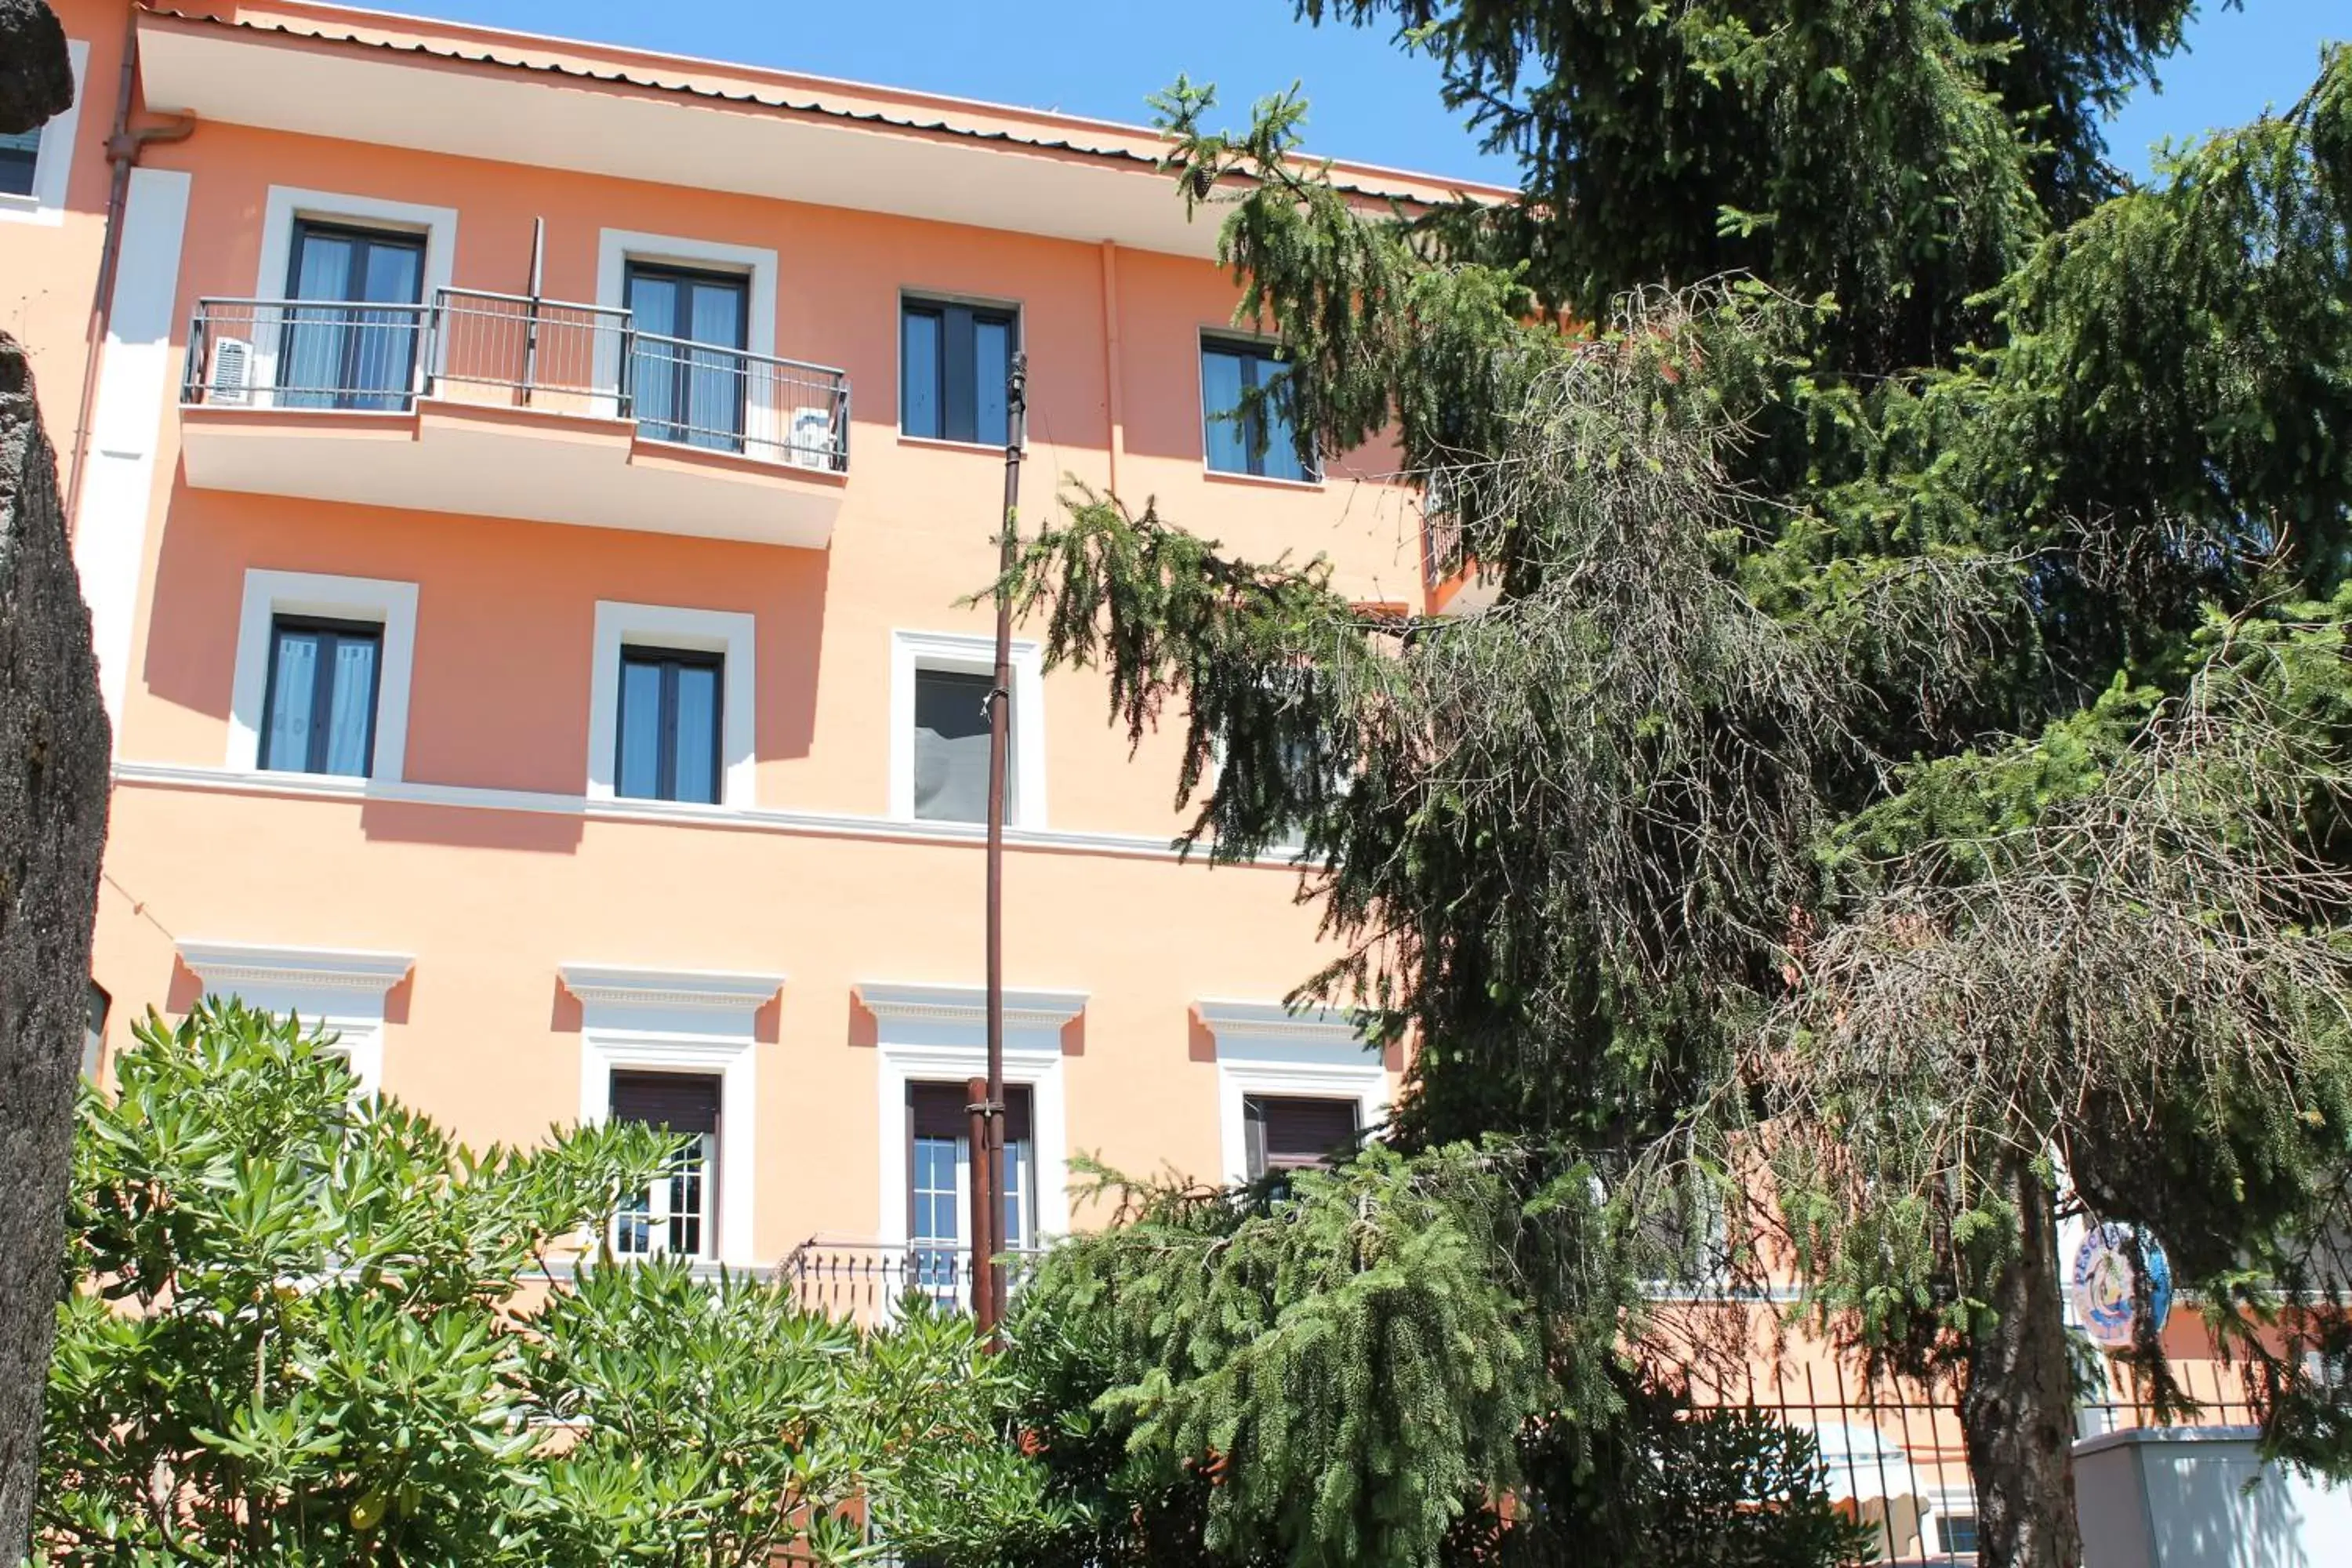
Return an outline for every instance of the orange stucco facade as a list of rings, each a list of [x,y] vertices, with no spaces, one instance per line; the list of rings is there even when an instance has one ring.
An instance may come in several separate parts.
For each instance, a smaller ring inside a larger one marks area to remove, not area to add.
[[[1328,554],[1342,587],[1368,601],[1423,603],[1417,503],[1381,450],[1336,457],[1314,483],[1213,472],[1205,461],[1202,333],[1231,329],[1236,289],[1213,260],[1213,209],[1188,226],[1148,132],[998,108],[299,5],[130,10],[116,0],[61,0],[85,76],[60,206],[0,229],[0,309],[33,351],[46,416],[80,501],[73,526],[116,732],[112,819],[94,963],[111,1053],[150,1006],[173,1016],[209,989],[308,1008],[343,1027],[364,1077],[479,1142],[528,1140],[599,1109],[609,1071],[686,1070],[726,1079],[713,1258],[766,1268],[814,1236],[887,1242],[908,1235],[904,1087],[978,1070],[983,858],[978,824],[919,820],[908,808],[908,680],[985,646],[989,612],[962,602],[992,576],[1002,447],[901,434],[900,316],[907,295],[1008,308],[1030,367],[1024,505],[1034,521],[1073,484],[1117,492],[1256,556]],[[1038,1233],[1087,1221],[1055,1192],[1079,1152],[1132,1170],[1229,1174],[1240,1093],[1323,1091],[1378,1112],[1398,1064],[1366,1056],[1337,1017],[1286,1018],[1276,1004],[1320,959],[1294,867],[1179,861],[1173,734],[1129,747],[1091,672],[1037,672],[1032,653],[1015,687],[1016,807],[1005,869],[1015,1079],[1034,1095]],[[580,369],[575,396],[433,382],[457,351],[425,342],[413,386],[357,413],[218,390],[222,300],[286,298],[289,229],[306,221],[420,236],[423,308],[443,289],[614,307],[614,259],[656,253],[745,280],[748,353],[838,372],[845,458],[814,464],[659,439]],[[725,643],[727,787],[714,802],[632,799],[600,780],[599,671],[650,606]],[[295,608],[383,625],[372,777],[314,775],[256,752],[274,617]],[[140,149],[115,225],[123,248],[82,416],[118,113],[129,127],[193,128]],[[1369,193],[1427,197],[1447,186],[1341,165]],[[647,126],[686,150],[669,180],[643,177]],[[118,89],[126,46],[139,65],[126,113]]]
[[[1003,449],[902,430],[902,321],[908,300],[973,306],[1011,323],[1030,368],[1024,502],[1030,527],[1075,486],[1118,494],[1255,557],[1327,555],[1343,593],[1443,613],[1484,602],[1460,580],[1426,582],[1420,503],[1386,450],[1335,455],[1311,483],[1218,471],[1204,409],[1203,335],[1233,331],[1236,289],[1214,260],[1214,207],[1188,222],[1150,132],[1043,113],[311,5],[54,0],[76,47],[81,105],[46,132],[27,192],[0,192],[0,322],[28,344],[62,468],[114,734],[114,795],[93,973],[108,1002],[95,1072],[150,1007],[177,1016],[208,990],[302,1011],[338,1028],[362,1077],[483,1145],[614,1112],[622,1079],[666,1074],[715,1086],[717,1133],[697,1251],[716,1263],[770,1269],[817,1245],[845,1248],[838,1299],[865,1310],[908,1276],[861,1268],[919,1238],[917,1094],[981,1070],[983,855],[979,824],[925,816],[914,804],[919,679],[983,661]],[[1286,1013],[1280,1000],[1326,959],[1295,866],[1180,860],[1174,733],[1128,742],[1093,672],[1041,669],[1025,626],[1013,686],[1016,798],[1005,862],[1008,1079],[1026,1099],[1025,1242],[1090,1222],[1066,1177],[1081,1154],[1128,1171],[1241,1175],[1266,1100],[1350,1100],[1358,1126],[1381,1114],[1401,1064],[1368,1055],[1339,1015]],[[304,224],[397,237],[417,258],[395,375],[357,398],[290,395],[289,254]],[[717,438],[677,438],[621,379],[644,355],[625,281],[637,262],[684,268],[740,292],[740,338],[710,353],[744,386]],[[278,626],[305,616],[373,629],[373,753],[364,775],[296,766],[269,752]],[[650,799],[616,783],[622,649],[651,646],[716,661],[712,799]],[[1851,1415],[1836,1366],[1808,1342],[1783,1356],[1759,1333],[1753,1359],[1793,1413],[1818,1422]],[[1900,1436],[1936,1508],[1969,1507],[1948,1415]],[[1443,199],[1454,184],[1339,163],[1333,176],[1369,201]],[[1917,1512],[1885,1524],[1890,1552],[1929,1542]]]

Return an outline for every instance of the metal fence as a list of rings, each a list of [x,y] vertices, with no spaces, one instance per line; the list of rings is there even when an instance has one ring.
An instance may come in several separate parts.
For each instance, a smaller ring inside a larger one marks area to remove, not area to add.
[[[1752,1362],[1727,1374],[1691,1369],[1685,1378],[1692,1404],[1701,1411],[1740,1409],[1762,1412],[1815,1437],[1821,1481],[1833,1504],[1870,1530],[1869,1554],[1855,1561],[1883,1565],[1972,1565],[1978,1563],[1977,1507],[1955,1398],[1906,1380],[1866,1375],[1835,1355],[1821,1354],[1790,1361]],[[2197,1409],[2176,1425],[2252,1426],[2256,1415],[2234,1373],[2211,1363],[2184,1362],[2175,1367]],[[2157,1424],[2154,1409],[2113,1365],[2102,1397],[2077,1408],[2077,1438]]]
[[[1956,1401],[1950,1392],[1864,1371],[1826,1346],[1793,1339],[1772,1349],[1751,1339],[1752,1353],[1714,1353],[1670,1376],[1699,1413],[1736,1410],[1764,1414],[1814,1438],[1819,1481],[1834,1506],[1866,1528],[1865,1554],[1854,1560],[1892,1568],[1962,1568],[1978,1563],[1977,1508]],[[958,1311],[969,1308],[971,1278],[969,1248],[817,1239],[796,1247],[777,1268],[804,1307],[871,1326],[887,1322],[911,1292]],[[2201,1426],[2252,1426],[2256,1416],[2236,1373],[2210,1362],[2177,1361],[2174,1371],[2196,1409],[2178,1423]],[[2077,1408],[2077,1437],[2157,1425],[2155,1412],[2119,1365],[2112,1365],[2101,1396]],[[1024,1251],[1008,1258],[1014,1289],[1034,1271],[1039,1254]]]
[[[910,1295],[925,1298],[943,1308],[962,1312],[971,1309],[972,1268],[969,1246],[959,1244],[891,1244],[814,1238],[794,1248],[777,1267],[778,1277],[791,1285],[803,1307],[869,1325],[886,1322]],[[1023,1250],[1004,1255],[1010,1290],[1016,1292],[1034,1270],[1040,1253]]]
[[[189,405],[401,413],[424,396],[633,422],[645,439],[824,471],[846,469],[851,411],[848,377],[834,368],[639,331],[627,309],[445,287],[424,305],[230,298],[200,300],[192,326],[181,399]]]

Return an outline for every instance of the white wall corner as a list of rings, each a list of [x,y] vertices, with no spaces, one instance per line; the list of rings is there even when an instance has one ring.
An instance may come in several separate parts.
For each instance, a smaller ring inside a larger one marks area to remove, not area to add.
[[[131,171],[121,224],[121,257],[98,383],[74,531],[74,558],[89,609],[102,694],[119,757],[146,544],[154,500],[156,458],[173,380],[177,293],[192,177],[183,171],[135,167]]]

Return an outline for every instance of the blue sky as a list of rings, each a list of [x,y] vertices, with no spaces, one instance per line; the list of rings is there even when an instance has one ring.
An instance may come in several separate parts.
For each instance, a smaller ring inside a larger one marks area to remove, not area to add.
[[[1516,184],[1511,163],[1480,153],[1474,140],[1438,101],[1436,68],[1393,47],[1385,33],[1297,24],[1287,0],[1192,0],[1183,7],[1145,6],[1133,0],[1014,0],[1000,5],[902,0],[831,5],[804,0],[574,0],[558,8],[544,0],[374,0],[397,10],[1136,121],[1148,118],[1143,98],[1181,72],[1219,84],[1221,102],[1237,123],[1253,98],[1301,80],[1314,106],[1308,137],[1316,151],[1409,169]],[[2243,11],[2207,4],[2190,32],[2190,49],[2164,68],[2162,93],[2142,89],[2114,123],[2109,141],[2120,165],[2145,173],[2150,142],[2195,135],[2292,102],[2314,78],[2322,38],[2352,38],[2352,10],[2344,0],[2248,0]]]

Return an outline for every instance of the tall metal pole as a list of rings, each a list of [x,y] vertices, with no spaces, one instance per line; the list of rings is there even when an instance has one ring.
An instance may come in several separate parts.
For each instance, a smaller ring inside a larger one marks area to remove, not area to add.
[[[993,1337],[1006,1304],[1006,1277],[1002,1260],[1004,1127],[1003,951],[1003,849],[1010,756],[1012,595],[1006,580],[1016,564],[1020,468],[1025,437],[1025,353],[1012,354],[1006,382],[1007,432],[992,684],[988,698],[991,740],[986,830],[986,1138],[984,1186],[992,1246],[983,1290],[975,1289],[976,1300],[985,1298],[978,1316],[981,1328]]]
[[[529,282],[530,303],[526,322],[523,373],[521,380],[520,401],[525,406],[530,404],[535,384],[539,349],[540,317],[543,282],[543,258],[545,225],[543,217],[535,218]]]

